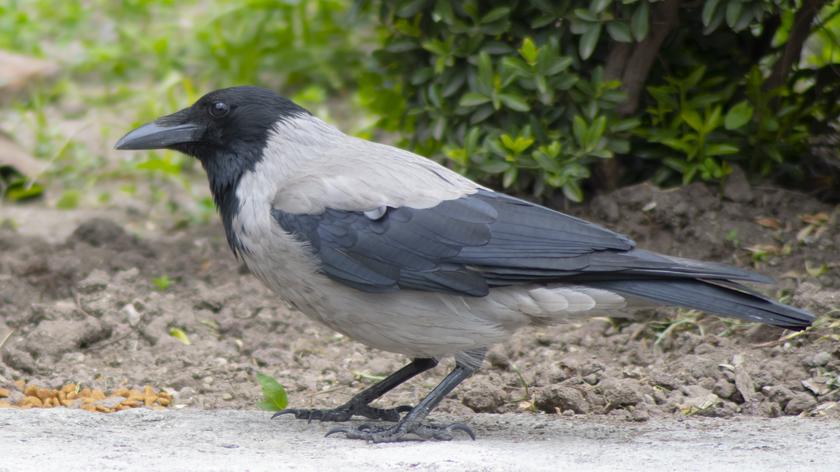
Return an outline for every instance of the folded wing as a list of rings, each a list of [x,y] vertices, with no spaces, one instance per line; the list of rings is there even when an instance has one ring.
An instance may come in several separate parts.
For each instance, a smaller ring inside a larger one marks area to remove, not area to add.
[[[274,209],[273,216],[282,228],[309,244],[320,261],[322,271],[331,278],[364,291],[377,292],[410,289],[439,291],[475,296],[485,296],[491,287],[533,283],[563,282],[574,283],[599,280],[683,277],[767,282],[766,278],[734,267],[670,257],[634,248],[634,242],[627,237],[574,217],[531,203],[487,190],[480,190],[474,194],[457,199],[444,201],[434,207],[424,209],[383,207],[353,211],[327,209],[319,214],[293,214]]]

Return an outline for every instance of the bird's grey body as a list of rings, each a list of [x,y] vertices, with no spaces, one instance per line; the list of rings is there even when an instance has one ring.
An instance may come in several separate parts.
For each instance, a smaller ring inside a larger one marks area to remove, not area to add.
[[[190,107],[128,133],[116,146],[125,149],[172,148],[197,157],[204,167],[232,250],[272,290],[304,314],[364,344],[413,357],[412,363],[333,410],[286,410],[299,418],[343,421],[355,415],[400,422],[388,428],[362,426],[340,430],[350,437],[392,442],[412,433],[424,438],[450,439],[453,429],[472,433],[467,426],[432,427],[421,422],[443,397],[480,367],[487,346],[506,341],[517,329],[532,324],[553,324],[623,311],[643,303],[681,306],[797,330],[809,325],[814,315],[764,297],[738,282],[769,282],[766,277],[730,266],[678,258],[638,249],[630,238],[590,223],[486,188],[434,162],[407,151],[346,135],[289,101],[265,89],[238,87],[211,92]],[[368,404],[415,375],[435,366],[439,358],[455,355],[456,367],[417,407],[382,410]]]
[[[307,244],[284,230],[272,216],[272,209],[304,214],[320,214],[327,208],[364,212],[382,207],[427,208],[477,192],[480,186],[429,160],[391,146],[377,145],[378,155],[369,153],[370,143],[347,135],[312,116],[300,116],[284,122],[271,132],[268,148],[272,150],[253,170],[244,172],[236,191],[241,206],[233,221],[233,229],[241,246],[240,255],[251,271],[282,298],[307,316],[369,346],[414,357],[444,357],[506,341],[516,329],[532,323],[556,323],[619,310],[626,306],[625,298],[613,292],[574,285],[526,285],[494,288],[486,297],[471,297],[438,292],[410,290],[371,294],[336,282],[319,271],[319,262]],[[406,165],[414,166],[415,172],[406,172]],[[411,191],[417,188],[423,189],[422,193]]]

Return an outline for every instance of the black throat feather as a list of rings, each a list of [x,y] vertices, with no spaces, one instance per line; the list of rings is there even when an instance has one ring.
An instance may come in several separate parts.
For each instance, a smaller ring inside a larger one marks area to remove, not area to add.
[[[253,147],[249,149],[240,149],[233,152],[217,153],[225,155],[216,155],[211,158],[199,158],[207,174],[210,188],[216,206],[220,213],[228,243],[235,256],[239,258],[242,252],[249,250],[244,246],[233,226],[234,219],[240,210],[241,203],[237,193],[238,184],[245,172],[254,170],[257,163],[261,161],[263,147]]]

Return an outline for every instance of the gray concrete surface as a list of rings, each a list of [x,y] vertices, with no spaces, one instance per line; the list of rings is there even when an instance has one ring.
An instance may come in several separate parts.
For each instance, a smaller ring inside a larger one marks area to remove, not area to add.
[[[651,420],[642,424],[604,418],[564,417],[525,414],[477,415],[469,419],[479,437],[476,441],[462,439],[449,442],[413,442],[379,445],[322,436],[332,425],[288,419],[269,421],[266,413],[255,411],[212,411],[190,410],[164,411],[133,410],[107,415],[64,409],[28,410],[0,409],[0,471],[96,471],[125,470],[152,471],[405,470],[460,471],[464,470],[511,471],[529,470],[680,471],[840,471],[840,422],[836,420],[800,418],[722,420],[718,419]]]

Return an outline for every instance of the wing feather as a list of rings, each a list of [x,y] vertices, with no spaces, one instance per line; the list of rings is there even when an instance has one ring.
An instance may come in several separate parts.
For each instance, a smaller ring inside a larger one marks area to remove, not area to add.
[[[365,291],[377,292],[407,289],[438,291],[476,296],[486,295],[491,287],[530,283],[599,281],[618,278],[625,279],[676,278],[685,277],[728,280],[768,281],[759,275],[729,266],[670,257],[634,248],[635,244],[630,238],[577,218],[502,194],[480,189],[474,194],[443,202],[430,208],[391,207],[355,211],[327,209],[318,214],[296,214],[273,209],[273,217],[284,230],[309,243],[325,274],[334,279]]]

